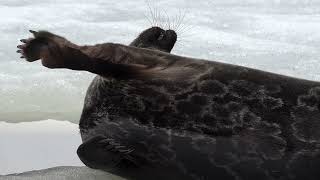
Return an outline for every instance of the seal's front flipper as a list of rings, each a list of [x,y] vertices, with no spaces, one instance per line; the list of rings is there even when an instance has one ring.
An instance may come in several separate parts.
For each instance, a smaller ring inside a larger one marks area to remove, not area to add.
[[[111,170],[115,168],[122,168],[137,167],[138,165],[137,161],[131,155],[134,150],[133,149],[129,149],[123,146],[116,142],[112,139],[101,136],[97,136],[85,142],[78,147],[77,153],[82,162],[90,168],[99,169]]]

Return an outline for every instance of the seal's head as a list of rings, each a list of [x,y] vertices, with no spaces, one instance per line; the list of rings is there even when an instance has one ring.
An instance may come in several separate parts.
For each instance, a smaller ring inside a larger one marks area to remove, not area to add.
[[[147,29],[140,34],[129,46],[133,46],[143,48],[147,48],[160,50],[169,53],[172,49],[177,39],[177,35],[175,31],[173,30],[165,30],[159,27],[152,27],[148,29]]]

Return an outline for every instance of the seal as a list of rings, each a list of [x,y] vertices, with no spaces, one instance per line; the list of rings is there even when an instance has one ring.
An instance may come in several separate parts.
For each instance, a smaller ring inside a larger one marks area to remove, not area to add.
[[[177,37],[174,31],[154,27],[145,31],[128,46],[114,43],[80,46],[72,43],[64,38],[45,31],[31,31],[34,37],[20,40],[24,43],[18,46],[18,51],[27,61],[32,62],[40,59],[44,66],[50,68],[65,68],[73,70],[83,70],[98,74],[88,89],[79,126],[83,142],[77,150],[80,159],[89,167],[107,171],[129,179],[191,179],[296,179],[318,179],[320,175],[318,169],[320,165],[320,83],[276,74],[240,66],[174,55],[169,53],[174,45]]]

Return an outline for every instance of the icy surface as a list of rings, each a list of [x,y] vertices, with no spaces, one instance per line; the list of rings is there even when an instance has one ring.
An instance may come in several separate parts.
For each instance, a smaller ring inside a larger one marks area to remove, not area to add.
[[[56,168],[52,168],[43,170],[34,171],[18,174],[13,174],[5,176],[0,176],[0,180],[124,180],[121,178],[102,171],[90,169],[86,167],[54,167]]]
[[[0,122],[0,174],[20,173],[22,172],[58,166],[67,166],[71,165],[76,166],[84,166],[77,156],[76,152],[77,148],[81,143],[81,139],[79,133],[78,125],[66,121],[46,120],[45,121],[31,122],[26,122],[14,124],[4,122]]]
[[[76,152],[77,148],[81,143],[81,139],[79,133],[78,125],[67,121],[47,120],[42,121],[32,122],[25,122],[14,124],[12,123],[0,122],[0,180],[121,180],[121,178],[102,171],[95,170],[84,167],[84,165],[77,156]]]
[[[77,0],[0,0],[0,6],[1,17],[0,22],[1,39],[0,44],[0,121],[14,122],[47,119],[58,119],[78,122],[86,89],[93,75],[83,72],[74,72],[67,70],[50,70],[43,67],[38,63],[29,63],[22,61],[15,52],[19,39],[28,36],[28,29],[38,30],[43,29],[48,30],[66,37],[75,43],[84,44],[92,44],[106,42],[115,42],[127,44],[140,32],[151,25],[147,19],[153,19],[148,6],[162,13],[162,18],[158,18],[157,23],[168,27],[168,18],[172,27],[179,25],[178,17],[185,15],[180,28],[173,28],[178,30],[179,41],[172,53],[248,66],[283,74],[314,80],[320,80],[320,53],[319,49],[320,41],[320,0],[203,0],[199,1],[189,0],[163,0],[159,1],[151,0],[122,1],[114,0],[97,0],[93,1]]]

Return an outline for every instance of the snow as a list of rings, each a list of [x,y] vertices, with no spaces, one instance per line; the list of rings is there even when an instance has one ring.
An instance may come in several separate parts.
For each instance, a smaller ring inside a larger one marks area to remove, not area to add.
[[[29,63],[22,61],[15,52],[19,39],[27,37],[29,29],[37,30],[44,29],[66,37],[73,42],[80,44],[92,44],[106,42],[114,42],[127,44],[132,40],[143,30],[151,26],[150,21],[157,19],[153,25],[158,24],[165,26],[176,27],[179,39],[172,53],[247,66],[282,74],[313,80],[320,81],[320,53],[319,49],[320,41],[320,0],[203,0],[199,1],[189,0],[137,0],[133,1],[103,0],[0,0],[0,100],[0,122],[0,136],[0,174],[15,173],[58,166],[83,166],[75,154],[77,146],[81,143],[76,124],[58,120],[66,120],[77,123],[82,109],[84,96],[87,88],[94,75],[84,72],[75,72],[68,70],[50,70],[43,67],[38,63]],[[59,172],[71,175],[76,171],[84,172],[77,168],[67,168],[40,171],[44,173]],[[26,123],[44,119],[56,119],[38,122]],[[151,15],[161,13],[161,17],[155,18]],[[42,179],[36,174],[31,173],[32,177]],[[27,177],[26,173],[17,177]],[[181,25],[177,28],[182,17]],[[13,122],[24,122],[17,124]]]

